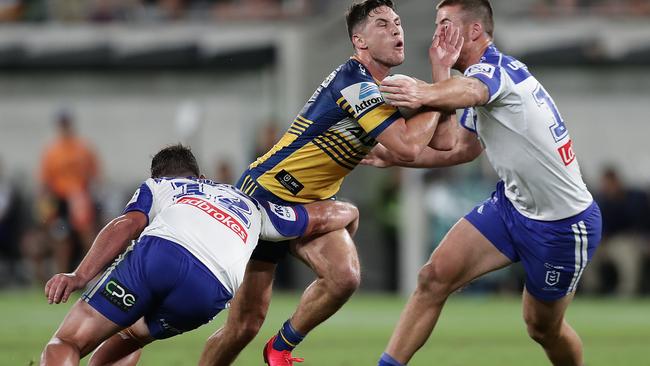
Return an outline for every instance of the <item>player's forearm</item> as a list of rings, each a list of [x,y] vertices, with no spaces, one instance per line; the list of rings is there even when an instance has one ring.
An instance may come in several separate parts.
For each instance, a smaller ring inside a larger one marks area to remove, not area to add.
[[[342,229],[347,229],[352,236],[357,230],[359,213],[357,208],[353,205],[349,203],[337,201],[322,201],[309,204],[304,207],[308,210],[309,222],[304,235],[307,236],[318,234],[322,234]]]
[[[137,227],[130,219],[124,216],[120,216],[109,223],[102,229],[96,238],[88,252],[75,271],[75,274],[81,279],[87,282],[93,278],[122,252],[127,248],[131,241],[136,238],[139,234]]]
[[[479,143],[474,143],[468,144],[462,141],[458,141],[454,147],[454,148],[448,151],[443,151],[427,147],[413,162],[398,161],[394,161],[394,165],[418,168],[432,168],[447,167],[462,164],[473,160],[481,154],[482,150]]]
[[[403,153],[400,158],[405,161],[410,161],[416,158],[430,142],[436,130],[441,113],[436,111],[424,111],[408,119],[405,124],[405,130],[401,136],[403,145],[408,152],[405,157]]]
[[[455,131],[457,124],[456,113],[450,114],[442,114],[439,120],[438,125],[432,139],[428,145],[431,149],[446,151],[452,150],[455,146],[458,140],[458,137]]]
[[[424,91],[423,101],[423,105],[439,110],[454,111],[457,109],[481,105],[487,102],[489,96],[487,91],[485,85],[476,79],[458,76],[443,80],[434,84],[427,85]]]
[[[435,83],[451,78],[451,69],[447,67],[439,65],[432,65],[432,81]]]

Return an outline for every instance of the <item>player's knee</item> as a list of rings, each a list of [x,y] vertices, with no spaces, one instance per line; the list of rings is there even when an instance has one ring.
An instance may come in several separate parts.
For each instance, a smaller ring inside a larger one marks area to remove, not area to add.
[[[418,279],[417,290],[424,293],[437,297],[445,297],[449,295],[452,290],[451,283],[445,279],[440,267],[433,262],[428,262],[419,270]]]
[[[73,339],[68,339],[55,336],[47,343],[43,351],[41,365],[54,365],[62,359],[66,359],[75,353],[79,358],[80,356],[82,347]]]
[[[531,318],[525,317],[525,321],[527,326],[527,331],[531,339],[540,344],[543,345],[553,341],[559,337],[560,333],[560,326],[553,324],[544,323]]]
[[[258,333],[261,328],[264,321],[264,315],[260,316],[256,315],[250,317],[244,322],[237,327],[237,338],[241,341],[250,342]]]
[[[358,268],[351,267],[338,272],[333,280],[332,291],[335,297],[342,298],[348,298],[359,288],[361,281],[360,270],[359,272]]]

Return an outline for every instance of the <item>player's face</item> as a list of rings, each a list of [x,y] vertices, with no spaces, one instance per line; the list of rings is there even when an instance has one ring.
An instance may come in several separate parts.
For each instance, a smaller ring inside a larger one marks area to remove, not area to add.
[[[361,33],[367,45],[367,49],[374,60],[389,67],[397,66],[403,63],[404,59],[404,44],[403,31],[400,18],[392,9],[386,6],[382,6],[375,9],[370,13]]]
[[[466,57],[470,43],[470,39],[471,24],[464,21],[463,15],[463,11],[460,5],[456,5],[452,6],[444,6],[438,10],[436,18],[436,26],[443,26],[447,24],[452,24],[460,28],[461,36],[465,39],[460,56],[457,62],[454,66],[455,69],[461,69],[461,63]]]

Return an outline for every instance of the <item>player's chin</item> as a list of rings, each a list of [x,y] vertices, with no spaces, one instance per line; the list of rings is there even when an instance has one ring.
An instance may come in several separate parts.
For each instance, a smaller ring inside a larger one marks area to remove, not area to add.
[[[405,58],[404,53],[403,51],[399,52],[396,52],[391,55],[387,57],[384,63],[389,66],[392,67],[398,66],[402,64],[403,63]]]

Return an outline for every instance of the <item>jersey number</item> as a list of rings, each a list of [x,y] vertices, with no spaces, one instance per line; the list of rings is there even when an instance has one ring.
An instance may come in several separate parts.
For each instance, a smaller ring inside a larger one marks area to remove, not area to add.
[[[551,133],[555,141],[558,142],[568,135],[568,131],[565,124],[557,108],[549,94],[545,90],[539,83],[533,94],[535,100],[540,107],[545,105],[549,108],[552,113],[554,121],[550,128]]]

